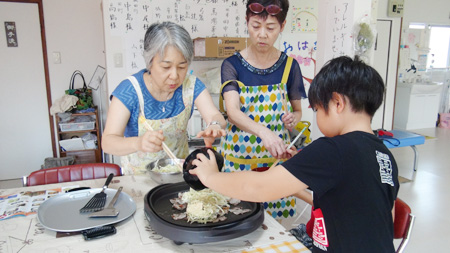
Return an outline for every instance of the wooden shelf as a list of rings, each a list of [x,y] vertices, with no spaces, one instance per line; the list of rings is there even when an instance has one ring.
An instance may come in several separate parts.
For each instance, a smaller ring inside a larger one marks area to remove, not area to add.
[[[73,156],[75,157],[75,164],[94,163],[99,163],[103,162],[102,156],[101,143],[101,137],[99,127],[99,122],[98,111],[95,107],[95,112],[81,113],[72,113],[72,117],[86,116],[93,115],[96,117],[94,129],[83,130],[67,131],[61,131],[59,123],[60,123],[60,117],[56,114],[56,119],[58,142],[57,144],[59,148],[60,152],[60,157]],[[66,151],[62,150],[59,144],[59,140],[71,139],[67,136],[74,136],[76,135],[80,137],[86,133],[94,133],[97,137],[97,149],[92,149],[76,150]]]

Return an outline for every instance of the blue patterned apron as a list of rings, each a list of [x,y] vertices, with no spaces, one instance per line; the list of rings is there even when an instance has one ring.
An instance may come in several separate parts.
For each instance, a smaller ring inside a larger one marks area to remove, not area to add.
[[[241,109],[248,117],[270,129],[285,141],[289,141],[289,134],[282,121],[281,116],[285,111],[282,101],[282,93],[287,94],[281,90],[286,91],[286,85],[291,67],[293,58],[288,57],[281,83],[268,85],[254,86],[245,86],[242,82],[235,80],[230,80],[222,84],[220,92],[230,82],[234,81],[238,83]],[[220,152],[225,158],[224,172],[231,172],[249,170],[254,170],[261,167],[270,167],[276,160],[264,146],[262,140],[258,137],[242,130],[228,121],[227,126],[227,135],[221,138]],[[267,212],[275,218],[286,218],[295,214],[295,197],[289,197],[270,202],[265,202],[264,206]],[[220,100],[220,108],[222,112],[225,112],[223,105],[223,99],[221,95]]]

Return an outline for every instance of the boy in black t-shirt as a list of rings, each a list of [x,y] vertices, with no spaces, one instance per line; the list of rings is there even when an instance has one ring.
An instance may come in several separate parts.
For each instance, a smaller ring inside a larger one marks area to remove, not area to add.
[[[399,187],[397,166],[393,156],[383,143],[373,133],[371,126],[372,117],[383,101],[384,85],[381,77],[373,68],[358,60],[344,56],[333,59],[324,66],[313,80],[308,94],[310,105],[316,112],[318,127],[325,136],[314,141],[297,154],[292,150],[287,150],[293,157],[280,165],[264,172],[253,172],[219,173],[214,156],[210,153],[211,160],[200,154],[193,163],[198,168],[191,170],[191,174],[197,174],[204,185],[224,195],[246,201],[263,202],[297,194],[309,188],[313,191],[314,216],[313,245],[313,252],[394,252],[393,237],[393,210]]]

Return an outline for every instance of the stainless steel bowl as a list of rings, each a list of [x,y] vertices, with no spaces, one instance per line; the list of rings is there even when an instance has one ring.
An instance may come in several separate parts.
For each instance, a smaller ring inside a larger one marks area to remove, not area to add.
[[[151,179],[158,183],[158,184],[175,183],[182,182],[184,181],[183,177],[183,173],[181,171],[170,173],[165,173],[154,171],[152,169],[164,167],[168,165],[173,165],[180,164],[181,168],[182,167],[184,162],[184,159],[162,159],[149,163],[146,167],[147,171],[150,175]]]

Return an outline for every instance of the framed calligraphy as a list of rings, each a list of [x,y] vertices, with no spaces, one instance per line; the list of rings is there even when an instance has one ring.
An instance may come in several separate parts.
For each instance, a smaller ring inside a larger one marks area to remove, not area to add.
[[[15,22],[7,21],[5,23],[4,21],[5,31],[6,35],[7,47],[18,47],[17,34],[16,30],[16,26]]]

